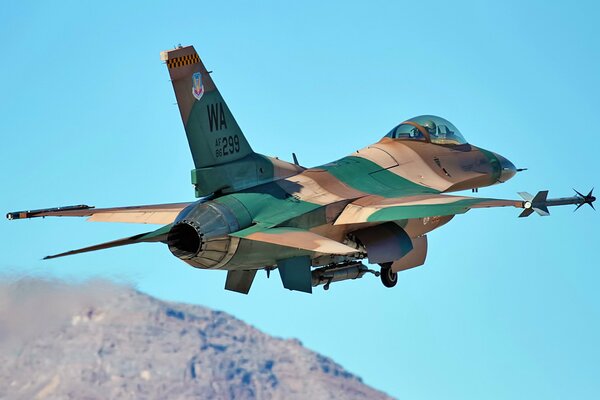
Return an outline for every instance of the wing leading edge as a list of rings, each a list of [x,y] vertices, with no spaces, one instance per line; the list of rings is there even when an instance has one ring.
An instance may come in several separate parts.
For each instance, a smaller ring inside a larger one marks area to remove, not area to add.
[[[428,195],[410,196],[399,198],[385,198],[377,196],[369,196],[358,200],[346,206],[333,225],[340,225],[373,222],[383,222],[407,219],[454,215],[464,213],[473,208],[508,207],[525,208],[523,201],[458,196],[435,194],[426,194]]]

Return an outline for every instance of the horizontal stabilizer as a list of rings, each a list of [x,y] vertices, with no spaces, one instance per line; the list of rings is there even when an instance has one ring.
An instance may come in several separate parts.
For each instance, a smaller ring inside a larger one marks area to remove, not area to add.
[[[82,253],[127,245],[146,242],[162,242],[166,241],[167,235],[170,230],[172,225],[167,225],[155,231],[140,234],[129,237],[108,242],[57,254],[44,257],[44,260]]]

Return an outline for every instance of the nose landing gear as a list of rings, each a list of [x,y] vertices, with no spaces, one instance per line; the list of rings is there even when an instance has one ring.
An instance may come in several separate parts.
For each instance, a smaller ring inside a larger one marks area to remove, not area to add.
[[[392,263],[384,263],[380,264],[381,268],[380,278],[384,286],[390,288],[394,287],[397,284],[398,276],[397,272],[393,272],[391,268]]]

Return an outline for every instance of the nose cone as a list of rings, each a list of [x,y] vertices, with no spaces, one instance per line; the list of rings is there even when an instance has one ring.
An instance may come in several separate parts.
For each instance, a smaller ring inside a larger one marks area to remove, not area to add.
[[[506,158],[494,152],[495,157],[498,159],[500,166],[500,173],[498,181],[502,183],[507,181],[513,177],[517,172],[516,168],[513,163]]]

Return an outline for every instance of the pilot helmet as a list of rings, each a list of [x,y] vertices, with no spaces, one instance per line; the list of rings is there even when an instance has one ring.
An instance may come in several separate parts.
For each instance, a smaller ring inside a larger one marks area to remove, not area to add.
[[[421,124],[427,130],[430,135],[437,135],[437,132],[436,125],[433,121],[429,120],[428,120]]]

